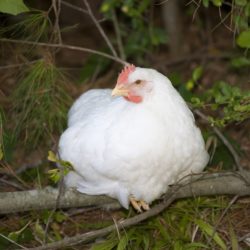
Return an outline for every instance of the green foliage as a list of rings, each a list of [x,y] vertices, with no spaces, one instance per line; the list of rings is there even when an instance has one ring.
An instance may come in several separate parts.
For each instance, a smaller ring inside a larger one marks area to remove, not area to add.
[[[201,77],[203,73],[203,69],[200,65],[199,67],[195,68],[192,73],[192,78],[188,80],[188,81],[185,86],[188,91],[194,90],[192,89],[196,86],[195,85],[199,84],[198,83],[198,81]]]
[[[222,112],[222,117],[211,118],[210,120],[212,125],[223,126],[227,125],[228,123],[235,122],[242,122],[250,117],[250,91],[244,91],[244,92],[237,87],[232,86],[222,81],[214,85],[212,89],[207,91],[205,99],[206,103],[211,103],[210,106],[212,110],[216,110],[220,109]]]
[[[48,160],[52,162],[57,163],[60,165],[60,168],[53,169],[48,171],[49,177],[54,183],[55,183],[59,182],[62,177],[67,175],[73,168],[72,164],[66,161],[64,161],[60,159],[51,151],[49,151],[48,154]]]
[[[215,230],[214,227],[200,219],[199,219],[195,221],[195,222],[205,234],[211,237],[222,250],[226,250],[227,248],[226,244],[225,243],[219,235]]]
[[[227,203],[226,201],[217,199],[199,198],[194,199],[192,198],[178,202],[160,215],[145,222],[128,229],[119,231],[119,235],[115,232],[110,234],[106,241],[95,245],[91,248],[93,250],[132,249],[151,249],[155,250],[160,249],[181,249],[185,250],[212,249],[225,249],[226,244],[224,239],[224,235],[215,230],[214,226],[217,222]],[[210,238],[212,240],[210,244],[208,244]],[[194,236],[194,233],[197,230]]]
[[[23,3],[23,0],[1,0],[0,3],[0,12],[6,13],[9,14],[16,15],[25,12],[29,11],[28,7]]]
[[[231,25],[233,24],[235,27],[232,29],[240,33],[237,39],[237,44],[239,47],[246,48],[250,48],[249,31],[250,33],[249,28],[250,8],[250,2],[246,0],[236,0],[229,3],[229,1],[227,4],[231,5],[232,10],[231,13]],[[206,8],[208,8],[211,2],[214,6],[218,7],[223,7],[221,6],[227,2],[223,0],[202,0],[202,5]]]
[[[22,79],[12,95],[14,107],[13,115],[15,115],[15,136],[22,135],[24,142],[33,147],[37,145],[42,141],[48,139],[54,132],[62,131],[66,124],[66,113],[71,99],[68,95],[66,89],[66,79],[62,72],[57,69],[54,64],[48,60],[40,60],[35,63],[26,70]]]
[[[148,16],[150,9],[151,1],[147,0],[140,1],[134,0],[121,1],[111,0],[104,0],[101,7],[101,11],[108,19],[112,20],[113,11],[117,11],[119,14],[119,27],[124,44],[125,53],[127,57],[132,57],[136,59],[140,59],[149,49],[151,50],[157,46],[166,43],[166,33],[163,29],[159,28],[154,25],[152,20],[144,17]]]
[[[11,36],[12,39],[17,38],[15,39],[20,38],[33,41],[46,40],[48,39],[48,34],[50,26],[50,22],[48,16],[46,12],[36,10],[36,11],[28,13],[18,22],[12,25],[7,26],[3,27],[0,28],[0,36]]]
[[[27,224],[22,227],[22,228],[17,231],[12,232],[8,234],[8,238],[16,242],[18,241],[18,240],[27,228],[29,226],[30,222],[27,223]]]
[[[184,85],[178,85],[180,92],[187,101],[191,101],[193,108],[209,108],[213,111],[220,111],[220,115],[213,117],[210,116],[209,119],[212,126],[216,125],[217,126],[221,127],[225,126],[230,123],[237,122],[242,122],[250,117],[250,91],[243,91],[239,88],[235,86],[232,86],[224,81],[220,81],[214,84],[211,89],[207,90],[203,94],[198,96],[192,91],[202,76],[202,71],[203,71],[201,67],[197,67],[192,74],[192,78]],[[234,61],[234,64],[238,65],[240,64],[246,64],[248,61],[241,58],[238,62]]]
[[[246,30],[246,31],[241,32],[237,39],[237,42],[238,46],[242,47],[240,48],[245,48],[249,49],[250,47],[250,30]]]
[[[223,0],[212,0],[212,3],[217,7],[221,7],[223,2]]]
[[[250,59],[249,59],[245,57],[241,56],[242,57],[237,57],[232,59],[231,62],[232,66],[238,69],[245,68],[249,69],[250,65]]]

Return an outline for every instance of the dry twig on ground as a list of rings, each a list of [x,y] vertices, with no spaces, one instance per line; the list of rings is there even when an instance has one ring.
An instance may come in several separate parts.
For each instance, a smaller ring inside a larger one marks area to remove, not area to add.
[[[222,194],[243,196],[250,195],[250,184],[245,182],[246,177],[250,178],[250,172],[245,173],[244,179],[238,172],[227,172],[225,173],[205,173],[192,176],[190,183],[183,185],[177,185],[170,187],[167,193],[163,197],[163,201],[155,206],[150,210],[141,214],[135,216],[131,218],[119,221],[114,225],[101,229],[82,234],[77,235],[73,237],[66,237],[65,239],[34,248],[30,248],[30,250],[60,249],[67,246],[71,246],[87,242],[96,238],[104,236],[113,231],[121,228],[125,228],[134,225],[160,213],[172,203],[173,201],[181,198],[190,197],[214,195],[224,195]],[[21,200],[26,198],[26,204],[29,196],[32,202],[24,209],[25,204],[19,205],[19,212],[21,210],[39,209],[38,200],[40,201],[40,209],[45,207],[45,203],[47,200],[47,208],[51,208],[51,206],[55,205],[57,192],[53,189],[48,189],[46,190],[26,191],[26,196],[24,196],[24,192],[6,193],[0,194],[1,205],[0,210],[1,213],[5,213],[10,212],[9,203],[15,201],[15,197]],[[60,207],[63,208],[70,207],[95,205],[102,206],[105,204],[112,208],[114,207],[118,208],[118,203],[112,199],[104,196],[89,196],[78,193],[68,189],[61,198]],[[14,212],[18,211],[18,210],[15,206],[13,211]],[[21,194],[19,197],[17,193]]]

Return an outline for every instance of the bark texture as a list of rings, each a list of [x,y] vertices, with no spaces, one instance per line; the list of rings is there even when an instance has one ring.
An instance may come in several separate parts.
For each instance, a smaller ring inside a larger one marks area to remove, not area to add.
[[[74,190],[70,189],[65,190],[60,196],[59,202],[57,204],[57,200],[59,192],[58,189],[47,187],[40,190],[35,190],[11,192],[6,192],[0,193],[0,214],[5,214],[9,213],[22,212],[32,210],[62,208],[98,206],[110,209],[119,208],[120,206],[117,201],[106,196],[91,196],[82,194]],[[223,195],[234,195],[245,196],[250,195],[250,172],[246,171],[242,171],[240,172],[210,173],[204,173],[197,175],[191,176],[190,182],[184,185],[175,185],[169,188],[167,195],[172,192],[175,196],[175,199],[190,197],[200,196]]]

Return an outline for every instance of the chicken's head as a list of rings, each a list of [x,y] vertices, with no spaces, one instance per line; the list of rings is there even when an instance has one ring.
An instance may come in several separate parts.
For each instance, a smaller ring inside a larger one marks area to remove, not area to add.
[[[136,67],[133,65],[128,65],[130,66],[125,66],[121,73],[119,74],[116,85],[112,92],[112,96],[122,96],[127,100],[134,103],[139,103],[143,101],[147,94],[151,92],[152,88],[152,82],[148,79],[150,79],[149,72],[144,69]]]

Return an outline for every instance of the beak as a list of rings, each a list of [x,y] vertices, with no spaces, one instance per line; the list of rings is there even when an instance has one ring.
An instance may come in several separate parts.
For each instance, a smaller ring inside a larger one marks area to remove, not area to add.
[[[128,96],[129,90],[123,87],[117,86],[112,90],[112,91],[111,95],[114,96]]]

